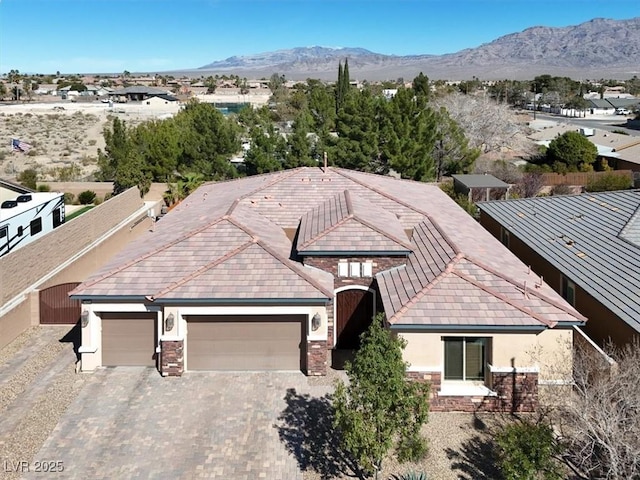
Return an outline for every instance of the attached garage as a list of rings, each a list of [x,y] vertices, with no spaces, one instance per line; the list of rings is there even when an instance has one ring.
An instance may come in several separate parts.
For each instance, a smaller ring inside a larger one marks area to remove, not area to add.
[[[187,316],[187,369],[219,371],[303,370],[307,367],[304,361],[306,340],[304,329],[307,317],[302,315],[266,316]]]
[[[156,356],[155,352],[157,335],[156,330],[156,313],[102,313],[102,366],[156,366]]]

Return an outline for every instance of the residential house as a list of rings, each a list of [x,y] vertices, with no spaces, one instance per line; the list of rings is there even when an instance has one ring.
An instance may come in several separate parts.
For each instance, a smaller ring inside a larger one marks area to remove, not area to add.
[[[540,145],[548,146],[553,139],[569,131],[577,131],[581,133],[593,143],[597,148],[599,160],[605,160],[610,167],[619,170],[627,170],[640,171],[640,149],[637,148],[640,143],[640,138],[632,136],[607,131],[602,129],[578,127],[574,125],[561,124],[541,130],[530,135],[529,138]]]
[[[72,292],[72,298],[82,300],[81,368],[85,371],[112,365],[155,365],[163,375],[180,375],[185,370],[300,370],[309,375],[325,375],[336,357],[354,349],[376,313],[385,312],[387,328],[407,341],[404,353],[411,377],[432,383],[432,409],[535,409],[538,383],[561,381],[550,366],[560,355],[570,363],[574,328],[587,320],[434,185],[334,168],[302,168],[201,186],[144,235]]]
[[[143,101],[153,96],[169,94],[172,93],[164,89],[136,85],[112,91],[108,95],[116,101]]]
[[[640,331],[640,211],[640,190],[610,192],[533,198],[479,203],[481,224],[497,238],[580,312],[590,318],[584,330],[592,339],[601,345],[611,340],[620,346],[638,338]]]

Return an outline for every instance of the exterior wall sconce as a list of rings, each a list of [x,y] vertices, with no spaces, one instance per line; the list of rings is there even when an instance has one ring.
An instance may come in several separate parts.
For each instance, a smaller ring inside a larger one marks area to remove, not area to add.
[[[83,310],[81,314],[81,328],[85,328],[88,326],[89,320],[89,316],[90,314],[88,310]]]
[[[319,313],[315,313],[311,321],[311,327],[312,331],[316,331],[320,328],[321,324],[321,317]]]
[[[173,329],[174,325],[175,318],[173,313],[171,313],[165,318],[165,322],[164,327],[165,331],[170,331]]]

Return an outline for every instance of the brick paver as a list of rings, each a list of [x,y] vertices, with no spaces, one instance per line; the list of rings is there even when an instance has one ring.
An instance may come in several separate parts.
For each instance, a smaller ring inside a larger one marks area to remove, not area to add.
[[[155,369],[118,367],[99,370],[93,373],[80,393],[34,459],[64,462],[63,474],[46,474],[46,478],[97,479],[132,478],[158,478],[185,479],[196,478],[293,480],[302,478],[298,460],[279,439],[278,417],[287,407],[285,396],[288,389],[295,389],[296,394],[319,397],[327,393],[330,387],[309,385],[308,379],[300,373],[188,373],[179,378],[161,378]],[[26,478],[39,478],[45,475],[32,472]]]

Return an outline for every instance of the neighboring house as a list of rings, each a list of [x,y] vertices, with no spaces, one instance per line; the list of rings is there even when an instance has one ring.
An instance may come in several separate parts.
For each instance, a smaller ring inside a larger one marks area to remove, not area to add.
[[[115,90],[107,94],[117,101],[143,101],[153,96],[170,94],[169,90],[150,87],[146,86],[134,85],[126,88]]]
[[[177,97],[167,94],[161,94],[155,95],[149,97],[141,103],[144,105],[148,105],[152,107],[156,107],[169,105],[173,104],[178,106],[179,101]]]
[[[615,107],[606,99],[595,98],[593,99],[587,99],[587,108],[591,114],[600,115],[611,115],[615,114]]]
[[[408,341],[404,354],[411,377],[432,382],[432,409],[534,409],[539,382],[561,381],[549,366],[561,356],[569,369],[575,325],[585,324],[583,317],[440,190],[439,186],[340,169],[307,167],[202,186],[170,212],[149,231],[71,293],[72,298],[82,300],[81,370],[114,365],[155,365],[163,375],[179,375],[185,370],[301,370],[309,375],[325,375],[335,356],[358,347],[359,339],[377,312],[385,312],[388,328]]]
[[[527,137],[540,145],[548,146],[552,140],[569,131],[577,131],[581,133],[593,143],[597,148],[599,158],[606,160],[609,166],[617,170],[627,170],[640,171],[640,149],[636,147],[640,146],[640,138],[633,136],[610,132],[602,129],[578,127],[574,125],[561,124],[553,127],[543,129],[530,135]]]
[[[638,337],[640,324],[640,191],[630,190],[601,193],[545,197],[478,203],[481,214],[481,224],[537,273],[579,311],[590,318],[584,330],[596,342],[602,345],[610,339],[618,345],[623,345]]]

